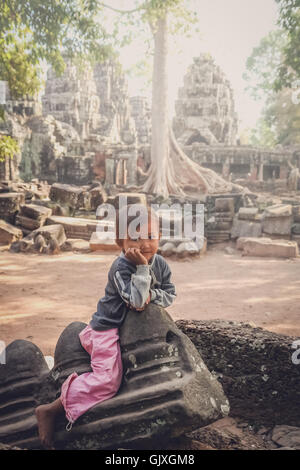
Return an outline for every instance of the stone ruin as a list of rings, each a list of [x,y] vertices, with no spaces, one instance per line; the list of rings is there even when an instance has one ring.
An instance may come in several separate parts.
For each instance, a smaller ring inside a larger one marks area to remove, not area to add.
[[[6,106],[6,121],[0,124],[0,133],[11,135],[18,140],[21,148],[20,155],[16,155],[13,161],[7,160],[0,164],[0,179],[16,181],[19,177],[27,182],[36,177],[49,183],[60,182],[75,184],[88,184],[95,180],[111,185],[134,185],[137,181],[138,142],[148,143],[149,116],[145,106],[136,105],[132,116],[126,81],[121,71],[115,62],[110,61],[103,64],[96,64],[94,68],[87,66],[83,70],[67,61],[64,74],[58,78],[51,68],[48,70],[45,91],[42,101],[42,109],[37,111],[36,102],[31,99],[31,107],[18,107],[8,99]]]
[[[194,63],[189,68],[184,78],[184,86],[178,90],[178,98],[175,104],[176,116],[173,121],[173,126],[175,135],[179,143],[183,146],[192,144],[196,142],[204,143],[208,145],[221,143],[227,145],[236,145],[238,127],[237,126],[238,119],[234,104],[233,91],[228,80],[226,78],[220,67],[216,66],[212,58],[203,54],[194,59]]]
[[[58,78],[52,69],[48,70],[45,92],[42,98],[42,106],[34,100],[13,101],[8,99],[6,106],[7,114],[6,122],[0,124],[0,133],[11,135],[19,141],[22,152],[12,161],[0,162],[0,179],[13,180],[20,178],[26,181],[36,178],[52,183],[57,182],[81,185],[90,183],[96,180],[110,187],[122,186],[128,188],[142,182],[150,163],[151,120],[149,106],[144,98],[138,96],[129,98],[125,79],[118,65],[111,60],[103,64],[96,64],[93,69],[87,65],[83,70],[68,61],[64,74]],[[237,118],[231,86],[223,72],[208,55],[202,54],[195,58],[184,78],[184,84],[179,90],[176,105],[176,115],[173,120],[173,129],[179,143],[189,157],[204,167],[210,168],[228,180],[232,180],[254,191],[281,192],[285,190],[296,191],[300,185],[299,171],[300,167],[300,148],[278,147],[274,149],[264,149],[240,145],[237,136]]]
[[[295,191],[300,188],[299,170],[293,177],[293,173],[300,169],[300,149],[278,146],[274,149],[263,149],[244,145],[240,145],[237,135],[238,129],[232,88],[221,69],[217,66],[212,58],[206,54],[201,54],[189,68],[184,78],[184,84],[179,90],[175,108],[176,114],[173,120],[174,132],[185,153],[193,160],[202,166],[213,170],[224,178],[245,186],[254,191],[281,192],[285,190]]]
[[[64,74],[58,78],[51,68],[48,72],[41,112],[33,99],[18,103],[7,99],[7,120],[0,124],[0,133],[11,135],[19,141],[21,154],[0,164],[0,179],[5,180],[1,186],[1,219],[22,230],[23,236],[29,236],[29,243],[19,243],[23,250],[35,248],[35,238],[42,233],[29,234],[45,225],[62,225],[68,238],[90,240],[90,249],[109,249],[93,235],[96,224],[96,203],[108,202],[117,206],[119,193],[134,193],[150,163],[150,110],[145,99],[138,97],[129,98],[125,79],[116,63],[109,61],[83,70],[68,61]],[[300,246],[300,232],[297,212],[300,202],[297,193],[299,181],[300,149],[280,147],[270,150],[238,145],[237,139],[237,119],[231,87],[224,74],[209,56],[203,54],[194,59],[184,79],[184,85],[179,91],[173,127],[178,140],[186,154],[194,161],[221,174],[224,179],[231,179],[254,190],[271,191],[279,197],[250,193],[243,195],[236,193],[201,196],[197,200],[170,197],[166,204],[196,202],[205,204],[205,230],[202,251],[193,239],[182,239],[175,242],[166,238],[161,239],[160,253],[166,256],[195,256],[205,252],[206,245],[251,237],[284,238],[288,243],[287,247],[277,248],[278,242],[258,242],[256,253],[261,252],[261,243],[274,253],[287,253],[297,256],[297,242]],[[290,205],[289,223],[278,209],[276,217],[265,214],[266,207]],[[20,241],[20,234],[15,227],[4,227],[2,222],[2,240]],[[40,209],[29,210],[31,217],[25,216],[27,209],[20,206],[33,204],[51,209],[51,213],[45,220]],[[159,202],[154,195],[140,194],[136,200],[145,203]],[[252,249],[240,242],[238,248],[249,255]],[[48,251],[50,240],[49,236],[41,250]],[[17,182],[19,177],[28,182],[26,188]],[[278,223],[283,223],[281,231],[274,226]],[[5,193],[16,193],[22,192],[23,196]],[[255,217],[249,213],[257,209]]]

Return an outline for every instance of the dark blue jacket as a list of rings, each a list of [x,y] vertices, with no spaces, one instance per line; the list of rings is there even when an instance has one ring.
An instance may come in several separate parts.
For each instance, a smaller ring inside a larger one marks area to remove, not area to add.
[[[97,310],[93,315],[89,325],[95,330],[105,330],[113,328],[119,328],[122,324],[128,310],[143,307],[150,293],[152,302],[163,307],[167,307],[172,304],[176,296],[175,286],[171,281],[171,272],[167,263],[163,257],[157,254],[152,257],[148,265],[134,265],[122,252],[118,258],[113,262],[108,274],[108,281],[105,291],[105,296],[98,301]]]

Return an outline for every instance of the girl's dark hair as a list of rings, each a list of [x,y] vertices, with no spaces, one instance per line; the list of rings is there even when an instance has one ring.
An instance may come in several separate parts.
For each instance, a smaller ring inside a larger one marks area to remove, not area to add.
[[[125,219],[125,217],[127,222],[126,227],[127,229],[132,221],[136,219],[137,215],[129,215],[129,210],[133,205],[136,211],[141,211],[146,209],[148,216],[148,220],[151,218],[157,222],[159,227],[159,218],[155,212],[151,207],[140,204],[132,204],[121,207],[123,208],[116,210],[116,243],[122,248],[123,244],[122,238],[120,238],[120,220]],[[136,227],[140,229],[140,224]]]

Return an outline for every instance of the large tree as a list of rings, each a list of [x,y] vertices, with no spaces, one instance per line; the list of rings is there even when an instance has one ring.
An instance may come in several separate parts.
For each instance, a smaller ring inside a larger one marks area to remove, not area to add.
[[[214,192],[241,191],[241,187],[226,181],[212,170],[205,168],[194,162],[184,153],[177,143],[169,123],[168,102],[168,76],[167,71],[168,37],[170,30],[180,32],[188,32],[189,24],[196,19],[195,13],[189,10],[184,0],[147,0],[140,3],[135,9],[128,11],[123,11],[113,7],[108,2],[99,4],[123,15],[128,15],[129,21],[133,24],[133,15],[136,15],[137,22],[148,23],[153,39],[152,103],[152,128],[151,151],[151,164],[146,176],[146,181],[142,188],[146,192],[158,194],[166,198],[170,194],[183,196],[189,194],[210,193]]]

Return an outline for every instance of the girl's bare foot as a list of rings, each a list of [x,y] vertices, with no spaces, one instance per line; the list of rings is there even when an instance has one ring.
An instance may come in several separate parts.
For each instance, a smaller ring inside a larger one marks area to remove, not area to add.
[[[50,449],[54,450],[53,443],[53,437],[55,422],[56,415],[64,411],[64,409],[60,399],[59,398],[52,403],[38,406],[35,410],[36,418],[37,418],[39,435],[42,444],[46,449]]]

